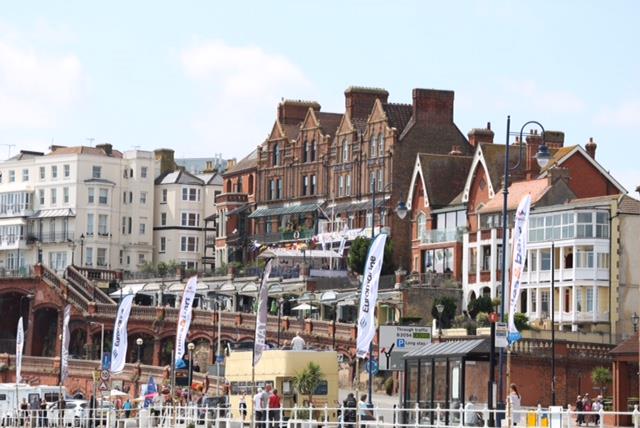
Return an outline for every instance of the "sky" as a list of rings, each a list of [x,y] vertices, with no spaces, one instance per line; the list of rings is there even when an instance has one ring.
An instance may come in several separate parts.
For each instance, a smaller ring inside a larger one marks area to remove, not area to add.
[[[174,148],[178,157],[222,157],[241,159],[264,141],[274,122],[278,102],[283,98],[317,100],[325,111],[344,112],[344,90],[351,85],[386,88],[391,102],[410,103],[413,87],[455,90],[454,120],[463,133],[491,122],[498,143],[505,143],[506,117],[511,114],[513,131],[531,119],[542,123],[547,130],[565,131],[565,145],[585,144],[591,136],[598,144],[596,159],[634,196],[640,181],[640,144],[635,133],[640,127],[640,25],[640,2],[634,1],[402,1],[352,0],[312,2],[304,1],[121,1],[98,2],[66,0],[8,2],[0,15],[0,160],[23,149],[46,151],[51,144],[67,145],[110,143],[119,150]]]

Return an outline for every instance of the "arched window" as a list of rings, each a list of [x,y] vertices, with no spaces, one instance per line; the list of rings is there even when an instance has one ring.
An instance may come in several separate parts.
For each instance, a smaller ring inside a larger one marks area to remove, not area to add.
[[[232,184],[231,180],[227,180],[226,187],[226,192],[229,193],[232,191]]]
[[[248,193],[251,194],[254,192],[254,188],[253,190],[254,184],[254,179],[253,175],[249,175],[248,182]]]
[[[425,214],[421,212],[418,216],[417,221],[417,238],[419,238],[422,242],[426,242],[426,236],[427,228],[426,230],[427,223],[427,219]]]
[[[303,144],[303,162],[305,162],[305,163],[309,161],[309,152],[310,146],[309,148],[309,143],[306,139]]]
[[[379,156],[383,156],[385,151],[385,140],[384,135],[382,132],[380,135],[379,133],[378,144],[379,144],[378,149],[378,154]]]
[[[370,157],[373,158],[377,156],[376,153],[376,148],[377,150],[376,144],[376,140],[375,135],[371,137],[370,144]]]
[[[275,166],[281,165],[280,164],[280,157],[281,159],[280,147],[278,143],[277,142],[274,146],[273,151],[272,165]]]
[[[315,140],[313,140],[311,144],[311,152],[310,161],[312,162],[316,160],[317,148],[317,141]]]
[[[346,138],[343,140],[342,153],[342,162],[348,162],[349,160],[349,148],[348,141]]]
[[[239,176],[237,182],[237,191],[238,193],[242,193],[243,191],[243,183],[242,176]]]

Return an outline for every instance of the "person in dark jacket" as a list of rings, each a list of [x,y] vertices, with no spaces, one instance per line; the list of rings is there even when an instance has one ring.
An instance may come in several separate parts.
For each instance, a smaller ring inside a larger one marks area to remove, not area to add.
[[[344,416],[343,421],[345,422],[344,427],[347,428],[355,428],[357,402],[353,393],[349,393],[347,397],[343,402],[344,412]]]

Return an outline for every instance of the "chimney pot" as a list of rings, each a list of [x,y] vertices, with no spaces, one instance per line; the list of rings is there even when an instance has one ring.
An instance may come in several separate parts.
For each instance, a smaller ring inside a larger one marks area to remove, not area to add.
[[[594,159],[595,159],[596,149],[597,149],[597,145],[593,138],[594,137],[590,137],[588,142],[585,146],[585,148],[589,155]]]

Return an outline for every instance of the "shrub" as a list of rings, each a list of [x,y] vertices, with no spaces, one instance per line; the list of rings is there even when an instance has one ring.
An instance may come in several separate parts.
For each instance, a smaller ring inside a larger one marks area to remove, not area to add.
[[[483,312],[488,313],[493,311],[493,302],[489,296],[482,296],[469,302],[467,309],[471,317],[475,319],[478,313]]]
[[[456,302],[454,298],[446,296],[434,299],[434,300],[431,312],[433,318],[439,320],[441,324],[442,328],[450,328],[453,320],[455,316],[457,308]],[[441,303],[444,307],[442,315],[438,313],[436,306]]]

